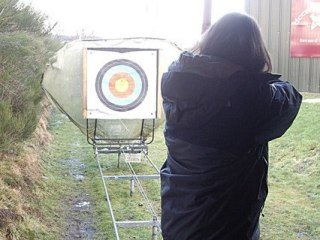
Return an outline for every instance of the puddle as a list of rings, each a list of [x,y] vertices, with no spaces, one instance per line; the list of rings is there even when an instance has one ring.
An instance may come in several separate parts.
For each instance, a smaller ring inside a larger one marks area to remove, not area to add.
[[[73,176],[74,176],[76,180],[81,181],[83,181],[85,178],[86,177],[82,174],[73,174]]]
[[[65,164],[69,170],[69,176],[71,175],[76,183],[73,198],[69,199],[67,203],[70,207],[68,211],[68,229],[64,239],[65,240],[83,239],[92,240],[96,231],[97,230],[93,227],[94,223],[91,200],[89,195],[86,191],[84,184],[85,178],[85,173],[86,164],[82,163],[81,159],[78,157],[79,152],[73,149],[72,148],[70,153],[71,157],[63,160]]]
[[[85,164],[80,164],[79,167],[80,169],[84,169],[85,168]]]
[[[80,202],[75,205],[75,207],[82,208],[83,207],[90,206],[90,202],[83,201],[85,202]]]
[[[94,233],[95,233],[95,229],[91,227],[88,227],[82,226],[82,228],[80,228],[80,232],[88,238],[86,239],[93,239]],[[86,226],[90,224],[91,223],[85,223]]]

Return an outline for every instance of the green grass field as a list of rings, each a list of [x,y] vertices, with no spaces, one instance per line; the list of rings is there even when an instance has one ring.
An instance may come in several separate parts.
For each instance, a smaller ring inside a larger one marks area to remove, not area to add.
[[[264,211],[265,216],[262,220],[262,240],[273,239],[290,239],[316,240],[320,239],[320,104],[303,103],[298,116],[291,128],[281,138],[274,140],[270,144],[269,192]]]
[[[261,220],[262,240],[280,240],[287,239],[320,240],[320,125],[320,104],[303,103],[299,115],[294,123],[284,136],[270,143],[269,193]],[[104,193],[92,147],[88,145],[85,138],[76,127],[60,114],[56,113],[51,117],[50,130],[55,137],[50,151],[44,154],[44,163],[49,179],[46,186],[55,191],[47,202],[54,211],[48,213],[52,223],[55,219],[59,219],[59,228],[66,228],[67,222],[51,213],[64,213],[61,201],[72,194],[75,184],[67,173],[70,166],[64,162],[68,159],[76,158],[85,165],[85,176],[84,185],[91,197],[95,229],[94,239],[114,239],[110,216],[104,198]],[[118,220],[145,220],[150,219],[150,214],[145,211],[145,205],[137,190],[133,197],[129,197],[129,181],[116,181],[110,183],[110,193],[115,215]],[[160,168],[166,156],[166,150],[162,133],[163,129],[159,128],[156,132],[155,141],[149,146],[149,155]],[[101,157],[102,166],[106,175],[126,174],[128,169],[123,161],[117,169],[117,155],[106,155]],[[120,229],[120,239],[151,239],[151,229]],[[160,211],[159,181],[152,180],[145,184],[149,195],[157,211]],[[150,166],[144,162],[134,166],[138,173],[149,172]],[[63,231],[53,228],[56,235]],[[312,95],[312,97],[319,97],[319,95]]]

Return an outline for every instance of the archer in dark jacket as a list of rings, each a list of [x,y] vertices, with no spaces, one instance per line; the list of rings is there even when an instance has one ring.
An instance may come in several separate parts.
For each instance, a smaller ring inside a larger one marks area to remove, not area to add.
[[[279,79],[280,75],[271,74],[271,65],[270,58],[266,50],[257,24],[250,16],[233,13],[225,16],[209,29],[201,43],[197,54],[186,52],[182,53],[179,59],[171,65],[168,72],[163,75],[162,82],[163,104],[166,116],[165,138],[168,150],[168,157],[161,170],[162,226],[162,233],[165,240],[239,240],[246,239],[255,240],[259,239],[259,217],[267,195],[268,141],[280,137],[289,128],[298,112],[301,102],[301,96],[290,84]]]

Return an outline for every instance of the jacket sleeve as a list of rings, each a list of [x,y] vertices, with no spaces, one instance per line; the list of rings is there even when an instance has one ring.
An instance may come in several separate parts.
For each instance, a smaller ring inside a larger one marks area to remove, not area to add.
[[[293,122],[298,113],[301,104],[302,98],[301,94],[289,83],[278,79],[266,82],[260,87],[257,98],[257,111],[261,116],[257,129],[257,134],[255,140],[255,142],[259,144],[264,143],[279,137],[283,135]]]

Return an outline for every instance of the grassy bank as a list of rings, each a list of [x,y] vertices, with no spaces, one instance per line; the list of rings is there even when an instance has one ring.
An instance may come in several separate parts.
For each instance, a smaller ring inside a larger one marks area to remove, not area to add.
[[[15,144],[10,152],[0,153],[0,239],[38,239],[37,236],[41,236],[47,232],[49,225],[44,224],[46,218],[42,210],[42,206],[41,199],[47,194],[41,183],[43,179],[43,170],[39,155],[39,151],[45,149],[52,138],[46,129],[46,113],[42,116],[35,131],[30,139],[22,144]]]

